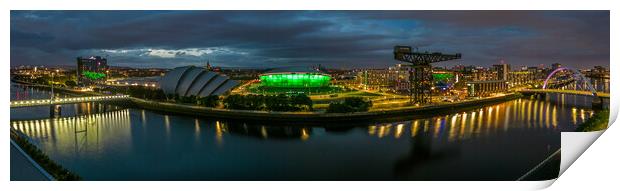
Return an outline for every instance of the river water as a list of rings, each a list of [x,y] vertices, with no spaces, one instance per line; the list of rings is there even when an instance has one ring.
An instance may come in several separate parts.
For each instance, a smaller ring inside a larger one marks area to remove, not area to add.
[[[121,108],[91,103],[63,105],[63,117],[49,120],[49,107],[11,108],[11,127],[24,133],[52,159],[87,180],[515,180],[560,148],[560,131],[572,131],[594,113],[586,96],[550,95],[541,100],[519,99],[468,111],[417,119],[376,122],[307,125],[262,123],[164,114],[159,112],[132,108]],[[49,93],[12,85],[11,90],[11,99],[20,99],[19,92],[29,91],[31,97],[49,97]]]

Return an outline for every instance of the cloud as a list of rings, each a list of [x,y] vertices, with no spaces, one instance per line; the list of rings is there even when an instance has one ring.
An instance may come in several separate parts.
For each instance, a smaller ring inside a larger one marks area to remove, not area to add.
[[[211,47],[209,48],[196,48],[174,49],[158,49],[154,48],[126,49],[100,49],[100,53],[111,54],[114,56],[130,55],[139,56],[148,56],[164,58],[187,57],[205,57],[211,55],[233,54],[244,55],[249,53],[241,51],[226,48]]]
[[[11,65],[72,63],[77,56],[108,55],[112,65],[170,67],[186,64],[199,64],[208,60],[223,66],[268,67],[320,64],[333,67],[383,67],[395,64],[391,53],[393,45],[411,45],[423,50],[463,54],[463,59],[442,65],[458,63],[484,65],[495,64],[500,58],[516,65],[533,65],[560,62],[566,65],[580,66],[609,65],[609,11],[11,11]],[[53,62],[45,62],[36,58],[43,55],[55,57]]]

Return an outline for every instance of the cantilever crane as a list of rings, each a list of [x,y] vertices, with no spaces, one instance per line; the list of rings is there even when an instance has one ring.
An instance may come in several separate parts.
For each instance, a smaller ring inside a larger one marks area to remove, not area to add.
[[[425,53],[417,52],[413,52],[411,46],[394,46],[394,59],[404,62],[411,63],[410,67],[413,69],[409,70],[409,74],[411,101],[413,103],[417,103],[422,104],[431,102],[431,88],[433,84],[432,70],[431,63],[453,60],[461,58],[461,54],[444,54],[437,52],[433,53],[423,52]]]

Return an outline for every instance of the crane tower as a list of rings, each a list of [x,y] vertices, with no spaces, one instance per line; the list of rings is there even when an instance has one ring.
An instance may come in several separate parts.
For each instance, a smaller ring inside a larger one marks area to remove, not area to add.
[[[429,103],[431,102],[431,88],[433,84],[432,70],[431,63],[433,63],[451,60],[460,59],[461,55],[460,53],[454,54],[445,54],[437,52],[432,53],[424,52],[413,52],[411,46],[394,46],[394,59],[410,64],[406,65],[412,68],[409,71],[410,90],[411,102],[420,104]]]

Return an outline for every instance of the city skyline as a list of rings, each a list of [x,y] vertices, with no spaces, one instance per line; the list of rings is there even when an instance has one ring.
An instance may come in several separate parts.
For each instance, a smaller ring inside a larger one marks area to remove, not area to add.
[[[443,11],[11,11],[9,118],[11,146],[10,181],[50,180],[67,181],[285,181],[532,181],[557,179],[564,168],[561,135],[565,132],[598,132],[607,129],[611,121],[610,11]]]
[[[489,67],[503,59],[514,67],[525,66],[549,65],[558,62],[565,66],[577,68],[590,68],[597,65],[609,66],[609,11],[11,11],[11,66],[28,65],[44,65],[48,66],[71,65],[78,56],[100,55],[109,58],[111,66],[171,68],[186,65],[199,65],[208,62],[223,67],[236,67],[273,68],[290,66],[319,65],[336,68],[378,68],[391,66],[397,63],[393,58],[392,49],[394,45],[412,45],[421,51],[455,53],[463,53],[462,60],[445,62],[437,65],[449,67],[459,64]]]

